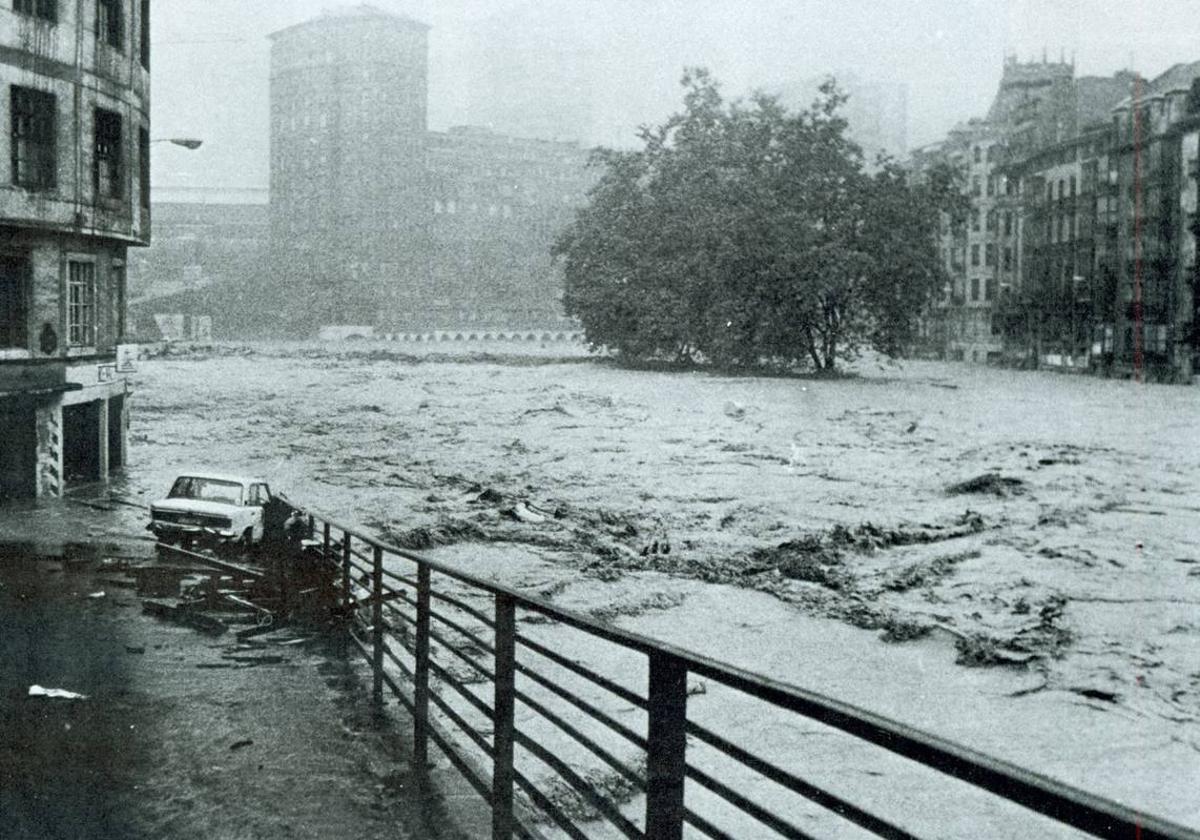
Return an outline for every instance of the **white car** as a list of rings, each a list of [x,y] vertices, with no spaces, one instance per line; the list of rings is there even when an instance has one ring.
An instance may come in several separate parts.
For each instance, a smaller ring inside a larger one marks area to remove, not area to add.
[[[272,498],[267,483],[261,479],[211,473],[182,474],[175,480],[167,497],[154,502],[151,506],[151,522],[149,527],[161,542],[187,545],[193,542],[222,543],[239,543],[247,548],[257,544],[263,538],[264,506]]]

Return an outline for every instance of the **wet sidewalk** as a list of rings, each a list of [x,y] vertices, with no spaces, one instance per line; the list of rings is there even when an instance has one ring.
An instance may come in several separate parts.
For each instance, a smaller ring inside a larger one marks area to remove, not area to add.
[[[131,581],[109,557],[153,552],[153,544],[124,529],[139,517],[63,503],[22,511],[0,510],[0,807],[0,836],[7,838],[330,838],[456,838],[478,836],[487,819],[485,803],[452,779],[437,778],[426,795],[411,774],[404,750],[406,723],[376,715],[359,674],[333,640],[289,630],[240,643],[232,631],[213,638],[145,615]],[[68,559],[31,559],[14,546],[67,547]],[[86,699],[55,699],[28,695],[32,685],[81,693]]]

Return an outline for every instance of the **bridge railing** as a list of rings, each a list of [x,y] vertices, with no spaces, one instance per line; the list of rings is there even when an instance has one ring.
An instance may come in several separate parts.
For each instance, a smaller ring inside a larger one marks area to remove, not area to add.
[[[871,746],[878,762],[915,761],[917,772],[940,772],[997,805],[1002,819],[1038,818],[1093,836],[1129,840],[1164,838],[1200,839],[1198,832],[1131,809],[842,702],[607,625],[534,596],[467,573],[373,538],[319,513],[304,509],[313,535],[339,569],[341,596],[354,617],[349,635],[371,668],[373,696],[380,704],[389,693],[411,713],[413,766],[427,767],[431,741],[492,808],[492,838],[543,838],[540,825],[551,822],[569,838],[595,837],[602,818],[605,836],[675,840],[684,836],[813,838],[823,835],[811,820],[813,806],[880,838],[915,838],[918,831],[887,812],[885,797],[868,806],[813,780],[820,772],[790,750],[754,751],[733,732],[719,733],[720,717],[702,722],[689,713],[689,697],[702,685],[689,685],[689,677],[709,680],[742,708],[749,701],[794,723],[840,732],[858,747]],[[570,634],[584,642],[580,656],[556,649]],[[946,836],[924,820],[927,836]],[[641,796],[645,808],[631,813]]]

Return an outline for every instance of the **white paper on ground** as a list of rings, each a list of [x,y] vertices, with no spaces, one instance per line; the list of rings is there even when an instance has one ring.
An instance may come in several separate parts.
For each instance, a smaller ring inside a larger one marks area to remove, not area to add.
[[[68,699],[77,700],[87,699],[86,695],[62,689],[45,688],[37,685],[29,687],[28,696],[36,696],[60,699]]]

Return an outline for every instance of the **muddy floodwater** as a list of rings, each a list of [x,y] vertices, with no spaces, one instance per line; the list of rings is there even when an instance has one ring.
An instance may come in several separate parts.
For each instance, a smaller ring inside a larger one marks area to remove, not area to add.
[[[578,350],[490,348],[488,353],[406,355],[373,345],[229,347],[144,360],[134,380],[130,467],[122,491],[141,502],[163,494],[177,471],[197,467],[260,474],[294,498],[400,543],[619,624],[813,690],[822,691],[1190,826],[1200,825],[1200,425],[1200,390],[923,362],[862,366],[856,379],[822,380],[623,370]],[[713,690],[697,690],[692,708],[714,720],[733,709],[741,741],[809,752],[821,767],[817,780],[895,805],[909,776],[846,751],[783,737],[777,721]],[[944,836],[969,836],[979,810],[945,811],[915,803],[913,820],[932,819]],[[902,787],[877,794],[889,773]]]

